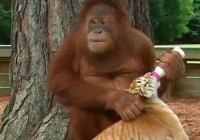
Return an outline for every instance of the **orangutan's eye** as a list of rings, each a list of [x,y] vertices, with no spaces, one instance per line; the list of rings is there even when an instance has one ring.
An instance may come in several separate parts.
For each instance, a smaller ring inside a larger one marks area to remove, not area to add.
[[[105,20],[105,19],[101,21],[103,25],[104,24],[107,24],[108,22],[108,20]]]
[[[96,19],[92,19],[91,22],[93,24],[97,24],[98,20]]]

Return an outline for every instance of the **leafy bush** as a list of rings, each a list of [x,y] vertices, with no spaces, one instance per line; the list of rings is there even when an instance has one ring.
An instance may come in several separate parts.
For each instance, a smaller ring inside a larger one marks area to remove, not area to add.
[[[1,0],[0,3],[0,44],[10,44],[11,28],[11,15],[10,8],[11,0]]]
[[[184,33],[188,33],[189,32],[189,28],[187,27],[188,23],[194,16],[193,7],[194,9],[193,0],[149,0],[150,4],[150,14],[153,27],[155,42],[155,43],[160,44],[165,44],[174,43],[174,41],[176,38],[180,38]]]

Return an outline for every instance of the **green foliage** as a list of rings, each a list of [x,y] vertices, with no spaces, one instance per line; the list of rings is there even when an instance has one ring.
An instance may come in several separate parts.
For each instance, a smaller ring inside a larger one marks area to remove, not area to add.
[[[10,11],[5,11],[2,7],[1,5],[0,7],[0,22],[1,20],[0,25],[0,42],[4,44],[8,44],[10,43],[11,29],[11,15]]]
[[[166,44],[173,43],[173,42],[176,38],[180,38],[182,35],[183,34],[189,32],[187,25],[190,20],[194,15],[193,10],[193,0],[149,0],[150,4],[150,14],[154,32],[155,43],[162,44]]]
[[[0,44],[10,44],[11,28],[11,15],[10,8],[11,0],[1,0],[0,3]]]
[[[0,0],[0,5],[4,6],[3,7],[3,9],[7,11],[11,9],[11,0]]]
[[[200,0],[194,0],[194,9],[195,15],[193,19],[189,22],[188,26],[190,30],[191,31],[183,35],[184,36],[177,41],[180,43],[188,43],[186,44],[193,43],[200,43]]]

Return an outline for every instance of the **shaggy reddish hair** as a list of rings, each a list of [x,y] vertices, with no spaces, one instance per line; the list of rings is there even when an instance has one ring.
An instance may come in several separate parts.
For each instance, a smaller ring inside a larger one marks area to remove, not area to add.
[[[128,12],[126,8],[120,0],[85,0],[85,1],[82,6],[80,10],[79,15],[80,22],[84,22],[85,17],[86,18],[88,10],[93,6],[99,4],[104,4],[112,7],[116,10],[117,14],[120,19],[125,21],[129,21],[129,16]]]

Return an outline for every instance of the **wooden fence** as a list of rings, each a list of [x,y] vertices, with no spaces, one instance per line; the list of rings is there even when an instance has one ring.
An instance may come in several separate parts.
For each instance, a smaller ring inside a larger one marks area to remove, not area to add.
[[[172,49],[176,46],[180,46],[185,52],[186,54],[186,58],[185,56],[184,61],[186,65],[186,76],[178,80],[171,84],[170,88],[168,90],[168,94],[166,95],[171,96],[171,94],[172,94],[178,97],[190,97],[194,96],[196,97],[200,97],[200,44],[193,45],[187,44],[189,45],[156,45],[155,48],[158,59],[166,50],[170,50]],[[10,94],[9,77],[9,62],[11,51],[11,46],[9,45],[3,45],[5,46],[0,46],[0,96],[7,94],[8,95]]]
[[[176,46],[180,46],[184,51],[186,55],[184,59],[184,61],[186,65],[186,75],[182,78],[174,82],[168,90],[168,95],[171,96],[171,94],[172,94],[178,97],[188,97],[188,98],[193,96],[196,97],[200,97],[200,44],[193,45],[189,44],[184,44],[186,45],[161,45],[155,46],[156,52],[158,58],[162,55],[164,51],[173,49]]]
[[[10,93],[10,86],[9,82],[10,84],[9,79],[11,78],[9,78],[10,76],[9,71],[9,67],[11,50],[11,45],[0,45],[0,96],[7,95],[11,94]]]

